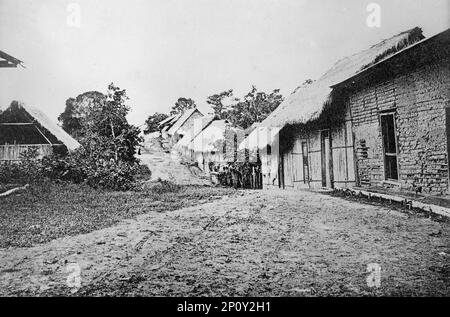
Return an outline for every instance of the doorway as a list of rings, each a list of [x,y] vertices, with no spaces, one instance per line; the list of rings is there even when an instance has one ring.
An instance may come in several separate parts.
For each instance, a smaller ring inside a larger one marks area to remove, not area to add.
[[[308,152],[307,141],[302,141],[301,145],[302,149],[303,177],[303,183],[305,184],[309,184],[309,171]]]
[[[397,148],[396,128],[395,123],[395,113],[392,112],[388,113],[384,113],[380,115],[380,120],[382,136],[384,157],[385,175],[385,180],[398,180],[398,164],[397,155],[398,157]]]
[[[321,158],[322,180],[322,187],[333,188],[332,179],[332,171],[331,173],[332,168],[331,147],[331,143],[330,130],[321,130]]]

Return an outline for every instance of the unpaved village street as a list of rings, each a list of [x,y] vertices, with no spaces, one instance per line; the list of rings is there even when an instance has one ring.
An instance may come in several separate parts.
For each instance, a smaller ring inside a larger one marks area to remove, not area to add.
[[[163,213],[150,212],[112,227],[73,237],[66,237],[29,248],[0,249],[0,295],[65,295],[84,296],[88,295],[207,296],[312,296],[333,295],[337,296],[356,295],[450,295],[450,226],[446,223],[381,207],[358,203],[327,195],[305,191],[239,191],[235,194],[201,205]],[[381,287],[369,287],[367,267],[373,262],[381,267]],[[73,266],[81,268],[81,288],[77,289],[71,278],[76,270]]]

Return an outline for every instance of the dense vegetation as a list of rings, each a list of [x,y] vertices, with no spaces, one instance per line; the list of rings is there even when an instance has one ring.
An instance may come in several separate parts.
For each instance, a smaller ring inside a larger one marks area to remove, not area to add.
[[[104,188],[118,190],[128,190],[135,186],[135,176],[140,172],[150,173],[148,168],[139,165],[139,161],[135,156],[138,147],[142,140],[139,135],[140,131],[137,127],[129,124],[126,118],[130,108],[125,103],[127,99],[126,91],[115,86],[111,83],[108,87],[107,93],[90,92],[68,100],[65,111],[59,117],[63,127],[79,141],[82,146],[70,153],[57,153],[36,161],[37,151],[32,149],[23,155],[21,163],[15,164],[4,164],[0,170],[0,183],[16,183],[20,184],[40,181],[44,178],[69,181],[76,183],[84,183],[94,188]]]

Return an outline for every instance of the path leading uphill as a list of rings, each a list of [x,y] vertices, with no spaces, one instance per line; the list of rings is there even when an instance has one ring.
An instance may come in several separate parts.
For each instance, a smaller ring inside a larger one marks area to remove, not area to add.
[[[152,173],[150,181],[155,181],[159,178],[162,180],[169,180],[180,185],[211,185],[209,179],[200,169],[182,164],[182,158],[174,151],[167,153],[162,147],[159,138],[155,138],[151,139],[146,139],[144,143],[144,149],[138,157],[142,163],[147,165],[150,169]]]

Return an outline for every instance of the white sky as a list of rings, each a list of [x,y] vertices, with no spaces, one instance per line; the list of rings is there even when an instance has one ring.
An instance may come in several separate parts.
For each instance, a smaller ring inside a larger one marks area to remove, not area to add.
[[[0,108],[6,108],[12,100],[20,100],[41,109],[55,120],[64,109],[66,99],[91,90],[105,91],[109,81],[127,90],[132,108],[129,118],[132,123],[139,125],[153,112],[168,112],[178,97],[194,98],[201,110],[207,110],[206,97],[232,88],[239,97],[250,90],[252,84],[265,91],[279,88],[285,97],[307,78],[316,79],[341,58],[367,48],[383,39],[415,26],[422,27],[427,37],[450,27],[450,0],[385,0],[381,1],[349,0],[93,0],[0,0],[0,49],[24,61],[26,68],[0,69]],[[366,23],[367,13],[366,8],[373,1],[381,6],[381,28],[369,28]],[[67,26],[67,6],[71,3],[78,3],[81,9],[81,26],[77,28]]]

